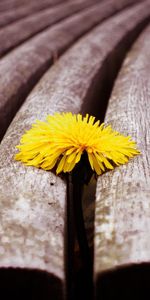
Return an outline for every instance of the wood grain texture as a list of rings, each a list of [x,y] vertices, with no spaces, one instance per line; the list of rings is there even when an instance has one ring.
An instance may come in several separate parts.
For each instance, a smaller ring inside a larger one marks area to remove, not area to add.
[[[10,126],[1,144],[0,155],[0,181],[1,215],[0,230],[1,234],[0,253],[0,268],[11,268],[17,268],[36,270],[38,271],[43,270],[50,275],[49,286],[49,291],[53,285],[56,298],[61,299],[63,296],[63,289],[66,285],[65,270],[65,240],[66,200],[66,181],[60,177],[56,177],[53,173],[30,167],[27,167],[20,163],[14,161],[15,145],[19,143],[20,138],[26,129],[29,129],[32,123],[37,119],[44,119],[47,114],[51,114],[56,111],[71,111],[76,113],[82,110],[83,102],[88,100],[89,88],[92,88],[94,79],[97,74],[101,74],[103,63],[108,55],[120,42],[126,34],[126,31],[134,27],[132,20],[136,15],[138,20],[139,16],[138,11],[142,12],[140,6],[135,10],[127,11],[113,18],[96,28],[84,37],[65,54],[56,63],[44,76],[26,100]],[[57,282],[57,290],[52,282]],[[128,29],[125,26],[128,20]],[[108,44],[108,40],[112,42]]]
[[[20,44],[24,41],[28,39],[33,36],[39,32],[69,16],[82,10],[98,1],[97,0],[93,1],[94,0],[78,0],[76,1],[70,1],[56,6],[56,7],[43,10],[37,13],[12,24],[5,27],[0,30],[0,42],[1,40],[0,49],[0,57],[5,54],[13,48]]]
[[[95,231],[95,242],[94,271],[96,286],[96,299],[121,299],[133,299],[133,295],[137,299],[141,299],[146,292],[149,292],[149,281],[150,269],[146,267],[143,263],[150,263],[150,238],[149,234],[150,230],[150,117],[150,54],[150,26],[143,33],[128,54],[119,75],[112,93],[106,115],[105,122],[112,124],[113,128],[125,135],[129,135],[137,142],[138,146],[141,151],[141,155],[133,159],[126,165],[116,168],[114,171],[108,172],[99,177],[97,185],[96,200]],[[118,268],[123,268],[123,270],[115,271]],[[139,267],[134,265],[139,263]]]
[[[7,10],[17,9],[19,7],[35,7],[35,8],[40,10],[49,6],[49,5],[53,6],[53,5],[57,4],[57,1],[51,0],[43,0],[42,2],[39,0],[29,0],[31,1],[25,0],[1,0],[0,5],[0,11],[5,11],[3,10],[9,11]],[[60,0],[60,1],[58,3],[62,1]],[[64,0],[66,1],[68,0]]]
[[[37,0],[38,1],[29,1],[25,4],[26,3],[23,3],[17,7],[16,7],[15,3],[6,2],[4,6],[1,2],[1,11],[2,9],[5,11],[1,12],[0,21],[0,27],[2,27],[14,22],[29,15],[34,14],[34,13],[46,8],[54,6],[65,1],[61,0],[45,0],[41,1]],[[6,10],[4,10],[4,7],[6,7]]]
[[[125,6],[127,2],[125,0],[121,0],[119,5],[116,6],[115,0],[109,0],[96,5],[70,17],[58,24],[31,39],[30,40],[11,52],[2,59],[0,63],[0,115],[0,128],[1,130],[0,137],[2,137],[11,120],[29,92],[48,67],[51,65],[56,55],[59,55],[69,47],[73,42],[95,26]],[[140,8],[145,10],[141,18],[145,19],[148,14],[145,8]]]

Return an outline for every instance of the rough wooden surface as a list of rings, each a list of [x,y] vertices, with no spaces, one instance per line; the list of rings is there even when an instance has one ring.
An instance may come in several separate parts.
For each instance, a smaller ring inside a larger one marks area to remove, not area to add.
[[[41,31],[48,27],[77,12],[97,2],[97,0],[93,1],[94,0],[78,0],[76,1],[70,1],[56,6],[56,7],[43,10],[38,13],[37,13],[12,24],[5,27],[0,30],[0,42],[1,40],[0,49],[0,57],[5,54],[13,48],[20,44],[24,41]]]
[[[31,1],[25,0],[1,0],[0,5],[0,11],[16,9],[19,7],[33,7],[37,10],[40,10],[44,8],[49,6],[50,5],[52,6],[56,4],[61,2],[61,0],[58,1],[52,0],[43,0],[42,2],[39,0],[29,0]],[[64,0],[62,0],[63,2]],[[64,1],[68,1],[66,0]]]
[[[25,3],[23,3],[17,7],[16,8],[15,3],[5,2],[5,4],[1,3],[1,10],[3,10],[5,6],[5,8],[7,9],[2,12],[1,11],[0,22],[0,27],[6,26],[7,25],[18,20],[34,13],[43,9],[45,9],[51,6],[51,7],[56,5],[62,2],[64,2],[64,0],[44,0],[42,1],[38,0],[36,1],[29,1]],[[17,6],[17,1],[16,4]]]
[[[56,56],[63,52],[67,48],[78,38],[80,37],[93,27],[122,8],[127,4],[127,1],[123,0],[116,6],[115,0],[109,0],[96,5],[70,17],[49,29],[48,29],[34,37],[1,59],[0,66],[0,92],[1,96],[0,101],[0,138],[2,137],[11,120],[19,107],[22,103],[29,92],[44,72],[52,63]],[[148,13],[145,8],[142,8],[141,19],[144,19]],[[134,8],[130,9],[132,13]]]
[[[141,5],[135,10],[127,11],[109,20],[96,28],[89,34],[83,38],[64,55],[56,63],[45,75],[28,97],[9,128],[6,135],[1,144],[0,155],[0,177],[1,219],[0,228],[1,236],[0,267],[29,269],[44,270],[50,275],[49,288],[54,287],[53,293],[56,292],[56,298],[60,299],[64,296],[62,291],[66,283],[65,274],[65,244],[64,246],[66,211],[66,182],[61,178],[55,176],[52,172],[48,172],[30,167],[26,167],[22,164],[13,160],[13,156],[15,152],[15,145],[19,143],[20,138],[24,131],[37,119],[44,119],[48,113],[52,114],[55,111],[72,111],[76,113],[82,109],[83,101],[88,101],[89,88],[92,87],[94,78],[103,71],[103,64],[110,52],[123,42],[127,32],[129,33],[142,18]],[[57,282],[57,289],[51,284],[52,280]],[[124,27],[127,22],[129,27]],[[141,15],[137,14],[140,10]],[[108,46],[108,40],[111,41]]]
[[[95,229],[95,244],[94,269],[97,299],[134,299],[142,299],[146,292],[150,292],[149,285],[150,268],[145,266],[143,263],[150,263],[150,175],[150,104],[150,50],[150,27],[148,27],[141,36],[127,56],[117,80],[111,97],[106,115],[105,121],[111,124],[114,129],[126,135],[130,135],[133,139],[137,141],[138,146],[141,151],[141,155],[133,159],[126,165],[120,167],[99,177],[97,185],[96,202]],[[139,263],[139,267],[134,265]],[[123,269],[117,271],[117,268]]]

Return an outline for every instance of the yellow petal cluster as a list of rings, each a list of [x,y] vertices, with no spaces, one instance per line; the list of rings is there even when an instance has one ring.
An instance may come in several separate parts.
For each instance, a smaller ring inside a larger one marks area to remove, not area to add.
[[[27,165],[29,165],[48,170],[52,169],[56,164],[57,166],[56,173],[65,172],[70,172],[80,160],[83,153],[86,152],[92,169],[99,175],[106,169],[113,169],[115,164],[116,165],[127,163],[130,158],[140,153],[137,149],[134,141],[132,141],[130,137],[126,137],[113,130],[110,125],[105,127],[104,123],[100,124],[100,121],[95,121],[95,117],[87,115],[84,117],[80,114],[75,115],[70,112],[66,113],[56,113],[53,115],[48,115],[46,121],[44,122],[37,120],[35,124],[33,124],[31,129],[25,132],[21,139],[20,143],[17,147],[20,151],[15,155],[15,159],[21,161]]]

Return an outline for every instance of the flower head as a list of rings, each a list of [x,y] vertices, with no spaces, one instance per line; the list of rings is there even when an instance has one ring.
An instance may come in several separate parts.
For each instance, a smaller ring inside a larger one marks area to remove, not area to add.
[[[21,161],[27,165],[29,165],[41,168],[45,170],[51,170],[56,164],[57,166],[56,173],[65,172],[70,172],[80,160],[83,153],[87,152],[88,159],[91,167],[98,175],[107,169],[114,169],[114,164],[118,166],[118,165],[126,163],[131,157],[140,153],[137,149],[134,141],[132,141],[130,137],[126,137],[113,130],[110,125],[106,127],[103,122],[100,126],[100,121],[95,121],[95,117],[87,115],[84,117],[80,114],[75,115],[70,112],[66,113],[56,113],[53,115],[48,115],[46,121],[44,122],[37,120],[35,124],[33,124],[31,129],[27,131],[22,137],[20,143],[21,144],[16,147],[21,151],[15,155],[15,159]]]

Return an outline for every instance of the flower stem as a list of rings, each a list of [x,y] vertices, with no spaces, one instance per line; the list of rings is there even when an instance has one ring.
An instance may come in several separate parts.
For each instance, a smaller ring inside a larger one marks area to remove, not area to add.
[[[92,275],[93,271],[92,262],[92,255],[91,255],[87,237],[84,219],[84,216],[82,204],[82,196],[83,192],[84,184],[88,182],[91,176],[91,169],[88,169],[88,165],[86,156],[83,156],[81,160],[72,172],[73,194],[73,201],[74,219],[76,231],[77,238],[79,246],[82,262],[83,266],[83,270],[82,274],[86,288],[87,295],[86,299],[90,299],[90,297],[92,293]]]
[[[75,299],[86,297],[86,300],[91,299],[92,291],[92,270],[93,272],[92,263],[92,255],[90,252],[85,226],[83,209],[82,204],[82,196],[83,192],[84,184],[89,182],[90,178],[93,173],[89,167],[86,155],[83,155],[81,160],[67,177],[67,214],[67,256],[68,258],[66,263],[68,294],[68,299],[71,300],[77,300]],[[75,237],[76,235],[80,251],[81,263],[81,267],[78,266],[78,260],[76,255],[74,245]]]
[[[80,180],[79,177],[73,179],[73,204],[75,221],[76,231],[78,241],[81,255],[84,266],[84,268],[89,268],[90,265],[91,267],[91,257],[90,250],[88,244],[87,236],[85,227],[83,211],[82,205],[82,201],[83,185]]]
[[[73,189],[72,178],[71,174],[67,174],[67,178],[66,176],[67,182],[67,201],[66,205],[67,213],[66,235],[66,243],[65,241],[66,247],[66,268],[67,288],[67,298],[68,300],[72,300],[74,296],[74,277],[75,277],[73,265],[74,265],[74,245],[75,237],[74,218],[73,198]]]

